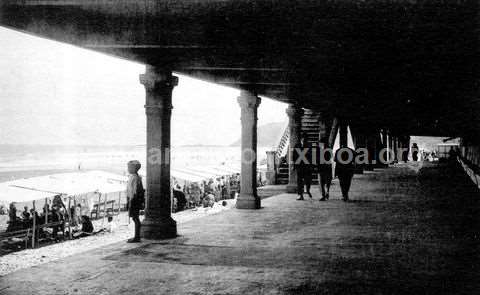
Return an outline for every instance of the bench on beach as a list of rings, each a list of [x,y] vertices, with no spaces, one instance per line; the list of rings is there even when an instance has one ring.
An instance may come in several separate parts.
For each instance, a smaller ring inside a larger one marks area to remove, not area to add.
[[[119,210],[115,208],[115,200],[108,200],[110,201],[98,203],[93,205],[93,209],[91,210],[90,217],[92,219],[97,219],[102,217],[105,216],[117,214],[119,213]]]
[[[25,249],[26,249],[28,245],[28,241],[31,239],[32,235],[32,231],[29,227],[28,229],[19,230],[10,232],[4,232],[0,233],[0,242],[5,243],[9,245],[16,244],[19,242],[18,240],[20,240],[25,243]],[[17,241],[16,241],[12,239],[18,239]]]

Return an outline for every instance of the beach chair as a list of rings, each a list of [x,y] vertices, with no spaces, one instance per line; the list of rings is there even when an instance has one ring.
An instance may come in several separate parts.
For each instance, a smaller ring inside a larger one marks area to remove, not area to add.
[[[6,244],[10,247],[13,245],[17,244],[20,242],[25,243],[25,250],[28,246],[28,242],[32,235],[32,232],[30,228],[27,228],[29,229],[25,229],[11,232],[6,232],[0,233],[0,241],[2,244]]]
[[[90,218],[93,220],[94,219],[98,219],[99,217],[99,204],[94,204],[90,214]]]
[[[57,222],[53,222],[45,224],[41,224],[35,227],[38,232],[43,231],[44,234],[47,234],[47,231],[44,229],[50,229],[52,230],[52,234],[50,235],[54,236],[56,234],[58,235],[59,231],[62,235],[63,240],[65,237],[65,222],[63,221],[59,221]],[[51,238],[52,237],[47,237],[47,239]],[[56,230],[56,233],[53,232]]]
[[[106,211],[107,216],[112,215],[114,215],[115,209],[115,202],[116,204],[115,200],[109,200],[111,201],[107,201],[106,206],[107,206]]]

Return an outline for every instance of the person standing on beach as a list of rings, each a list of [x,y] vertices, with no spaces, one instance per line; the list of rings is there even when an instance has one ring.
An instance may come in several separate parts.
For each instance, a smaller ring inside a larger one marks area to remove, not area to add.
[[[9,208],[8,215],[9,213],[9,219],[8,223],[9,223],[6,231],[8,232],[15,231],[17,226],[17,211],[15,202],[11,202],[13,203],[10,203]]]
[[[30,218],[30,213],[28,207],[29,206],[24,206],[24,211],[22,213],[22,217],[24,221],[28,221]]]
[[[143,208],[145,199],[143,186],[141,178],[138,172],[141,167],[140,161],[133,160],[128,162],[127,166],[129,175],[130,174],[127,185],[127,195],[129,216],[133,221],[135,225],[135,231],[134,238],[128,240],[127,243],[136,243],[140,242],[140,229],[141,225],[139,217],[141,208]]]

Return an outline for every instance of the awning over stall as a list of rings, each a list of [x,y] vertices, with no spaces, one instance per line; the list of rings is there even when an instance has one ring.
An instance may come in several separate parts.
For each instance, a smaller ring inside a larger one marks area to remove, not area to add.
[[[0,183],[0,204],[8,204],[12,202],[23,203],[29,203],[35,200],[39,200],[47,198],[52,198],[56,195],[65,195],[69,196],[80,195],[85,195],[91,193],[98,193],[105,194],[124,191],[126,186],[127,177],[101,171],[90,171],[86,172],[64,173],[44,176],[21,179]]]

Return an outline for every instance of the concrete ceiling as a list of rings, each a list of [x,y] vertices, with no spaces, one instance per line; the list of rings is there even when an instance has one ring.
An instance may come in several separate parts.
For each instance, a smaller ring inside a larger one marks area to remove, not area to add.
[[[95,0],[3,0],[0,5],[0,24],[34,34],[140,62],[166,67],[179,72],[225,85],[248,89],[283,102],[297,103],[304,107],[318,110],[331,116],[338,115],[346,117],[361,129],[388,128],[399,134],[435,135],[476,137],[480,129],[478,87],[479,10],[476,1],[387,1],[316,1],[175,0],[171,1]]]

